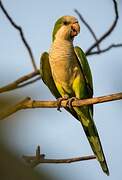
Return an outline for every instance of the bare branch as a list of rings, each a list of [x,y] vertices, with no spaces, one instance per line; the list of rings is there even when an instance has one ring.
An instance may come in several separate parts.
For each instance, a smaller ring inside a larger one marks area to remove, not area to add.
[[[37,67],[35,61],[34,56],[32,52],[31,48],[26,39],[23,32],[22,28],[15,23],[13,19],[12,19],[3,5],[2,1],[0,0],[0,6],[4,14],[14,28],[18,30],[20,34],[21,40],[22,38],[22,41],[24,44],[29,54],[31,61],[32,64],[35,71],[37,70]]]
[[[34,79],[19,85],[17,88],[21,88],[34,83],[41,79],[41,76],[38,77]]]
[[[39,70],[37,70],[35,71],[24,76],[23,76],[15,81],[5,86],[0,88],[0,93],[1,93],[15,89],[19,88],[34,82],[38,80],[37,79],[35,79],[31,81],[27,82],[24,84],[22,84],[23,82],[28,80],[38,75],[39,75],[40,75],[40,74]],[[39,79],[40,77],[40,76],[37,78]]]
[[[30,100],[30,98],[28,97],[26,98],[25,99],[14,106],[9,108],[7,111],[4,111],[0,113],[0,120],[1,120],[16,112],[22,109],[26,109],[24,108],[24,104],[28,103],[26,102]]]
[[[116,26],[119,16],[118,13],[118,9],[116,0],[112,0],[114,5],[115,17],[115,18],[112,24],[108,30],[96,41],[98,42],[96,42],[92,45],[90,46],[86,52],[86,55],[90,55],[90,53],[97,45],[98,47],[98,43],[99,45],[104,39],[105,41],[105,37],[106,39],[113,31]]]
[[[81,161],[96,159],[97,158],[93,155],[88,156],[78,157],[63,159],[46,159],[44,154],[40,154],[40,146],[38,146],[36,150],[36,156],[23,156],[24,160],[32,167],[34,167],[40,164],[41,163],[71,163]]]
[[[0,113],[0,120],[4,119],[14,113],[20,110],[26,109],[41,108],[57,108],[58,106],[58,101],[37,101],[33,100],[29,97],[26,98],[22,101],[18,103],[14,106],[7,109],[7,110]],[[111,101],[119,100],[122,99],[122,92],[120,93],[118,93],[104,96],[91,98],[87,99],[78,100],[74,100],[72,103],[72,106],[76,107],[76,106],[78,107],[86,105],[95,104]],[[67,107],[68,101],[69,100],[65,100],[61,102],[61,107]]]
[[[107,47],[108,48],[101,49],[98,51],[94,51],[90,52],[87,56],[91,55],[100,54],[108,51],[113,48],[115,48],[122,47],[122,46],[121,42],[120,44],[112,44]]]
[[[86,21],[81,14],[76,8],[75,10],[74,10],[77,15],[78,15],[80,19],[87,28],[95,40],[96,43],[98,40],[96,36],[96,35],[91,27]],[[100,51],[99,43],[98,42],[97,47],[98,51]]]

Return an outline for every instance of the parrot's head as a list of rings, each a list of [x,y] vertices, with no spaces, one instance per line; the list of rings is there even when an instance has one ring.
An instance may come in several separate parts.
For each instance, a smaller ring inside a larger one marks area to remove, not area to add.
[[[53,41],[58,38],[58,39],[73,40],[75,36],[77,36],[80,31],[80,27],[78,21],[75,17],[71,16],[63,16],[59,18],[56,22],[54,26],[53,33]]]

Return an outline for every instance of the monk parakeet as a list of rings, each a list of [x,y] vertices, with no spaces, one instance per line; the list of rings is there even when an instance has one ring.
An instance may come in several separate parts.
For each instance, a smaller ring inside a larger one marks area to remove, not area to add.
[[[41,57],[41,66],[40,70],[42,78],[44,82],[48,87],[52,93],[56,98],[69,99],[74,97],[80,99],[89,98],[93,96],[93,87],[91,71],[88,62],[84,53],[80,47],[74,47],[73,43],[74,37],[78,35],[80,31],[80,27],[78,21],[75,17],[71,16],[63,16],[56,21],[53,31],[52,40],[52,44],[48,54],[47,52],[44,52]],[[99,136],[93,118],[93,105],[87,105],[89,106],[78,107],[74,107],[70,106],[65,109],[71,113],[75,118],[79,120],[82,125],[86,135],[91,147],[101,166],[104,172],[109,176],[109,171],[103,151]]]

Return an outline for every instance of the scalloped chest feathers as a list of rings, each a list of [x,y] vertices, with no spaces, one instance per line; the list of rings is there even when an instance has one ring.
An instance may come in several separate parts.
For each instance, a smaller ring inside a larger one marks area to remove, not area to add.
[[[76,56],[74,50],[74,48],[72,42],[64,40],[61,41],[57,40],[59,41],[54,41],[54,42],[51,47],[49,53],[49,58],[52,74],[53,77],[56,82],[68,84],[69,86],[71,85],[75,75],[78,70],[78,66]]]

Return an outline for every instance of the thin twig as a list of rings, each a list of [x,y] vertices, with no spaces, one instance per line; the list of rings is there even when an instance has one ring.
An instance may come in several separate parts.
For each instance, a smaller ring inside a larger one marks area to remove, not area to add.
[[[80,161],[84,161],[89,160],[96,159],[96,156],[93,155],[80,157],[69,158],[63,159],[46,159],[44,154],[40,154],[40,146],[38,146],[36,150],[36,156],[25,156],[24,154],[23,158],[26,162],[27,163],[32,167],[34,167],[40,164],[41,163],[71,163]]]
[[[0,120],[4,119],[14,113],[20,110],[26,109],[41,108],[57,108],[58,106],[58,101],[37,101],[33,100],[29,97],[26,98],[22,101],[18,103],[14,106],[7,109],[7,110],[0,113]],[[122,92],[120,93],[118,93],[104,96],[91,98],[87,99],[78,100],[74,100],[72,103],[72,106],[76,107],[76,106],[80,107],[81,106],[93,104],[96,104],[105,102],[118,100],[122,99]],[[68,101],[69,100],[65,100],[61,102],[61,107],[67,107]]]
[[[121,42],[120,44],[112,44],[107,47],[108,48],[100,49],[100,51],[94,51],[90,52],[87,56],[91,55],[100,54],[108,51],[113,48],[115,48],[122,47],[122,46]]]
[[[32,64],[35,71],[37,70],[37,67],[35,61],[34,56],[32,52],[32,50],[25,37],[22,29],[20,26],[18,26],[8,13],[3,4],[1,0],[0,1],[0,6],[7,19],[8,19],[12,26],[19,31],[21,39],[22,39],[22,41],[24,44],[29,54],[31,61]]]
[[[36,81],[36,79],[28,82],[27,81],[26,84],[22,84],[23,82],[28,80],[38,75],[40,75],[40,74],[39,70],[37,70],[33,72],[21,77],[15,81],[5,86],[0,88],[0,93],[1,93],[12,90],[18,88],[22,87],[23,86],[24,86],[28,83],[29,84],[34,82],[32,81]]]
[[[76,8],[75,10],[74,10],[77,15],[78,15],[80,19],[87,28],[95,40],[96,43],[98,40],[96,36],[96,35],[91,27],[86,21],[81,14]],[[100,51],[100,48],[98,43],[97,46],[98,51]]]
[[[91,51],[99,44],[106,38],[111,34],[116,26],[119,16],[118,13],[118,9],[116,0],[112,0],[114,5],[115,14],[115,18],[112,24],[108,30],[96,41],[98,42],[96,42],[92,45],[90,46],[86,52],[86,55],[90,55]]]
[[[34,79],[19,85],[17,88],[22,88],[26,86],[34,83],[41,79],[41,76],[38,77]]]

